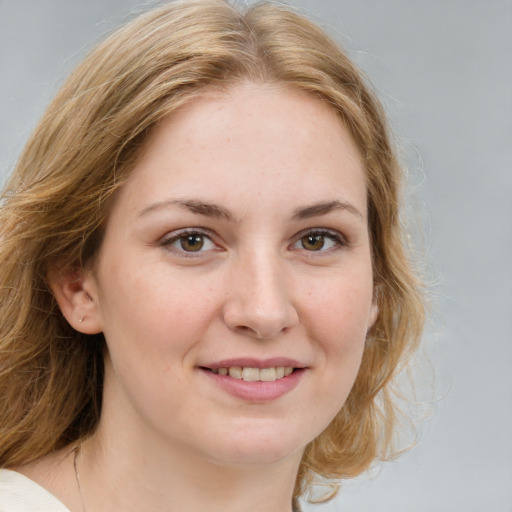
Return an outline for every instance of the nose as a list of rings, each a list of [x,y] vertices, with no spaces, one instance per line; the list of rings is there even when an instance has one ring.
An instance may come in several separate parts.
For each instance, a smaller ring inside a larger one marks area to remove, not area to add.
[[[293,301],[293,292],[289,278],[275,255],[259,255],[253,254],[246,258],[239,261],[229,279],[228,297],[224,306],[223,315],[225,324],[233,331],[259,339],[271,339],[287,331],[299,322],[299,317]]]

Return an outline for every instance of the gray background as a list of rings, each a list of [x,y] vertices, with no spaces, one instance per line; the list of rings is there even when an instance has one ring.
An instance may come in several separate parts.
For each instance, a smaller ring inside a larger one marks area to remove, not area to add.
[[[420,398],[437,397],[430,417],[423,423],[417,446],[396,462],[384,464],[370,474],[346,485],[339,498],[317,510],[355,512],[512,512],[512,271],[512,149],[512,2],[508,0],[296,0],[291,3],[306,8],[313,18],[329,28],[372,79],[390,115],[410,171],[412,216],[420,218],[425,230],[424,248],[434,309],[425,344],[436,377],[434,393],[428,386],[420,392]],[[0,176],[5,176],[13,166],[22,145],[65,76],[91,46],[135,11],[148,5],[135,0],[0,0]]]

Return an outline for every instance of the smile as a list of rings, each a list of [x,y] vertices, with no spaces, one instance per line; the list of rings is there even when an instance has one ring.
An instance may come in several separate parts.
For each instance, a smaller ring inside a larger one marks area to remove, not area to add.
[[[307,374],[308,365],[301,361],[279,356],[262,359],[251,357],[239,357],[220,360],[197,366],[209,380],[234,397],[254,403],[263,403],[276,400],[290,392],[300,384]]]
[[[266,368],[244,367],[233,366],[228,368],[224,367],[211,370],[213,373],[233,378],[239,380],[243,380],[247,382],[255,382],[259,381],[266,382],[272,382],[291,375],[295,368],[287,366],[270,367]]]

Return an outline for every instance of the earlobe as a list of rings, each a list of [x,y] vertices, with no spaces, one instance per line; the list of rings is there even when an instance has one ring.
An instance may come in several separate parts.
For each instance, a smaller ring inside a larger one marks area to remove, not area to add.
[[[97,334],[103,331],[96,293],[95,282],[91,272],[75,267],[70,267],[62,268],[52,267],[47,274],[47,280],[55,298],[63,315],[71,326],[76,330],[85,334]]]

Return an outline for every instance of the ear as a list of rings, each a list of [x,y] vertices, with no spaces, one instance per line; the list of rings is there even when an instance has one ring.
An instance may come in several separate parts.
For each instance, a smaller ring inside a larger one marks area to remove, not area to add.
[[[367,334],[371,329],[377,320],[379,313],[379,309],[378,298],[380,294],[380,285],[376,285],[374,288],[374,292],[373,297],[371,308],[369,314],[367,326]]]
[[[91,270],[86,271],[82,269],[74,267],[67,267],[63,268],[53,267],[48,271],[47,278],[48,282],[63,315],[71,326],[76,330],[85,334],[97,334],[102,332],[102,325],[96,289],[96,283]]]
[[[379,311],[378,303],[376,298],[374,298],[372,302],[372,303],[368,320],[368,323],[367,332],[369,332],[375,323],[378,317]]]

